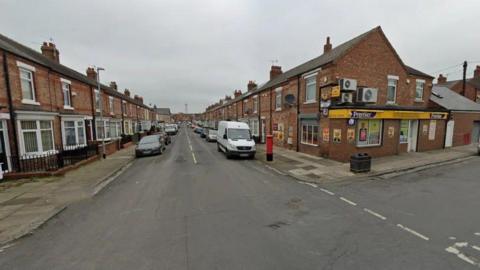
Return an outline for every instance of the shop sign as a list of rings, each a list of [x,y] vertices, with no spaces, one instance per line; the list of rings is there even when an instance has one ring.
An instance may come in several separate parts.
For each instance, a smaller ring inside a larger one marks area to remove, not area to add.
[[[340,97],[341,93],[340,95],[341,91],[340,93],[340,86],[334,86],[336,87],[332,87],[331,93],[331,97]]]
[[[355,140],[355,129],[353,128],[348,128],[347,131],[347,140],[349,143],[353,143]]]
[[[323,108],[322,110],[322,114],[324,117],[328,117],[329,111],[329,109],[327,108]]]
[[[393,138],[394,137],[395,129],[393,126],[389,126],[388,129],[388,136],[389,138]]]
[[[324,142],[329,142],[329,128],[323,128],[322,133],[322,137]]]
[[[371,119],[375,118],[376,114],[377,114],[376,112],[362,111],[352,111],[351,114],[351,118],[362,119]]]
[[[431,119],[444,119],[446,118],[446,114],[438,113],[431,113]]]
[[[333,132],[333,142],[336,143],[341,143],[341,129],[334,129]]]
[[[331,94],[331,88],[322,88],[321,91],[321,101],[326,101],[330,100]]]
[[[325,101],[321,101],[320,103],[320,107],[322,108],[326,108],[330,106],[331,105],[331,101],[329,100]]]

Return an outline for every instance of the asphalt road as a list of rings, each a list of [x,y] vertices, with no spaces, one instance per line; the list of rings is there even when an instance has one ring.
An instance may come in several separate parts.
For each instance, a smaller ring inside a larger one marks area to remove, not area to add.
[[[138,159],[127,171],[94,198],[74,204],[30,236],[14,242],[12,246],[0,249],[0,269],[266,269],[479,269],[480,248],[480,161],[476,159],[447,167],[439,168],[386,180],[373,179],[322,186],[305,184],[273,172],[256,160],[228,160],[217,151],[215,143],[207,143],[189,130],[182,131],[163,155]]]

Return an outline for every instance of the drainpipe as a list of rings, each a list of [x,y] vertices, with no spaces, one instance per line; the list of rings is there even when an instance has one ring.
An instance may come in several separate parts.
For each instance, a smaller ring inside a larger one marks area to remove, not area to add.
[[[94,88],[93,87],[89,87],[91,88],[91,101],[92,113],[92,117],[91,128],[90,126],[92,133],[92,141],[96,139],[96,111],[94,99],[95,99],[94,90]]]
[[[122,124],[122,134],[125,135],[124,124],[124,108],[123,103],[124,105],[124,100],[122,99],[120,99],[121,106],[121,110]]]
[[[7,94],[9,110],[10,117],[10,121],[12,126],[13,140],[17,154],[16,157],[16,162],[18,166],[20,163],[20,151],[17,137],[16,120],[14,110],[10,83],[9,79],[9,75],[7,59],[7,55],[5,51],[3,51],[3,59],[4,77],[6,85]],[[10,168],[8,169],[12,169],[14,168]]]
[[[260,91],[257,95],[257,107],[258,121],[259,137],[260,143],[262,142],[262,138],[264,135],[262,131],[261,111],[261,93]]]
[[[270,91],[270,134],[268,135],[273,135],[273,126],[272,111],[272,94],[273,88],[271,88]]]
[[[298,76],[297,79],[297,112],[296,119],[297,127],[296,138],[296,152],[299,152],[299,131],[300,125],[299,121],[300,107],[300,103],[299,99],[300,95],[300,76]],[[318,139],[318,134],[317,137]]]

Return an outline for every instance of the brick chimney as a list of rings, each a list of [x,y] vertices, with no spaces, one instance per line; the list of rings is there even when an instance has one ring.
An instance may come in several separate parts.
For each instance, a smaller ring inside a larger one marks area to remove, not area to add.
[[[129,89],[125,89],[124,91],[124,95],[127,95],[125,96],[130,97],[130,93]]]
[[[281,67],[282,66],[277,66],[273,65],[271,66],[270,75],[270,79],[272,79],[283,73]]]
[[[231,96],[226,95],[225,98],[225,100],[231,100]]]
[[[59,52],[54,43],[48,42],[43,42],[43,44],[41,47],[42,54],[46,57],[58,63],[60,62],[59,59]]]
[[[447,77],[444,77],[443,74],[440,74],[437,80],[437,83],[440,84],[445,84],[447,81]]]
[[[110,82],[110,87],[116,91],[118,91],[117,83],[115,81],[111,81],[113,82]]]
[[[257,86],[257,85],[254,81],[250,80],[247,85],[248,92],[249,92],[256,88]],[[281,70],[280,68],[280,72],[281,74]]]
[[[330,37],[327,37],[326,40],[326,42],[324,46],[324,53],[326,53],[332,50],[332,44],[330,42]]]
[[[97,74],[94,68],[92,67],[88,67],[86,71],[86,73],[87,77],[93,80],[97,80]]]
[[[473,78],[478,79],[480,79],[480,66],[478,65],[477,64],[475,71],[474,69],[474,74]]]
[[[241,96],[242,94],[241,90],[235,90],[234,92],[234,96],[235,98]]]

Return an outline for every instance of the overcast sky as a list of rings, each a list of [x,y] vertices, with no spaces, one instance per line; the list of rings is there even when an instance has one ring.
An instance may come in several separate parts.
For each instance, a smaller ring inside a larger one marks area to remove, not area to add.
[[[380,24],[404,63],[435,76],[441,73],[447,73],[449,79],[461,77],[461,61],[469,61],[469,77],[473,72],[474,66],[480,63],[479,1],[428,0],[376,1],[339,1],[222,0],[176,0],[172,1],[152,0],[148,1],[98,0],[0,0],[0,33],[38,50],[42,42],[52,38],[60,51],[61,63],[84,73],[88,66],[95,65],[107,68],[101,77],[103,82],[116,81],[121,89],[127,88],[144,97],[145,102],[171,108],[175,112],[184,111],[184,104],[188,103],[188,112],[201,112],[207,106],[227,94],[231,95],[235,89],[245,90],[248,79],[262,83],[268,79],[271,60],[277,59],[284,71],[321,54],[326,36],[331,36],[333,47]]]

